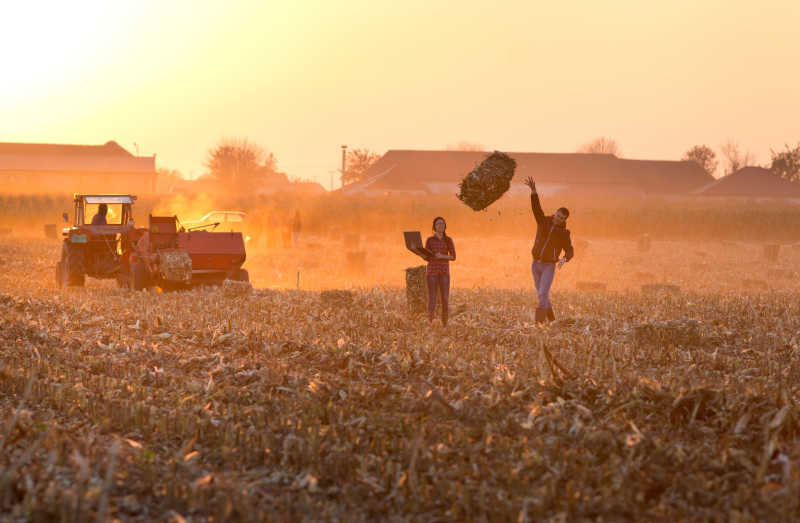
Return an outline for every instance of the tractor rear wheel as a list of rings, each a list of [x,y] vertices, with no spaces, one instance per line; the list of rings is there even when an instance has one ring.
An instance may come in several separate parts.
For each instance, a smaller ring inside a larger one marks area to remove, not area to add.
[[[83,286],[85,281],[84,246],[70,243],[65,241],[62,248],[61,273],[61,282],[63,287],[70,286]]]
[[[147,286],[147,273],[146,268],[142,262],[138,261],[131,264],[130,275],[128,280],[130,288],[135,291],[144,290]]]

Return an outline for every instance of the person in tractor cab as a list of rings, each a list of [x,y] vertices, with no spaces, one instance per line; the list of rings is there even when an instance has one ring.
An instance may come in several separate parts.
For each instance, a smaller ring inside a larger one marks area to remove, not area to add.
[[[106,218],[108,211],[108,206],[104,203],[99,204],[97,213],[93,217],[91,223],[93,225],[107,225],[107,218]]]

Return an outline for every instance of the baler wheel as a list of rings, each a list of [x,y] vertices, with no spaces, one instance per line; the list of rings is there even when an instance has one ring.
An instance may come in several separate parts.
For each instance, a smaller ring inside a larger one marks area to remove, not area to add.
[[[137,261],[131,265],[129,281],[130,288],[135,291],[142,290],[147,287],[147,270],[142,262]]]

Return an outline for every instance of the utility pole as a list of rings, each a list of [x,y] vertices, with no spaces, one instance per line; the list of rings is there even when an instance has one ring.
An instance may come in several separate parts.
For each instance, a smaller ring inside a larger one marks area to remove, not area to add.
[[[340,181],[344,179],[345,174],[346,162],[346,155],[347,145],[343,145],[341,146],[342,152],[342,159],[341,174]]]

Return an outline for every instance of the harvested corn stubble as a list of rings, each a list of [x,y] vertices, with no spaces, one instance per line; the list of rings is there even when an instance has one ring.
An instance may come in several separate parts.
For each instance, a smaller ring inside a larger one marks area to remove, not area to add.
[[[516,161],[507,154],[495,150],[460,182],[458,198],[475,211],[483,210],[499,198],[508,190],[516,168]]]

